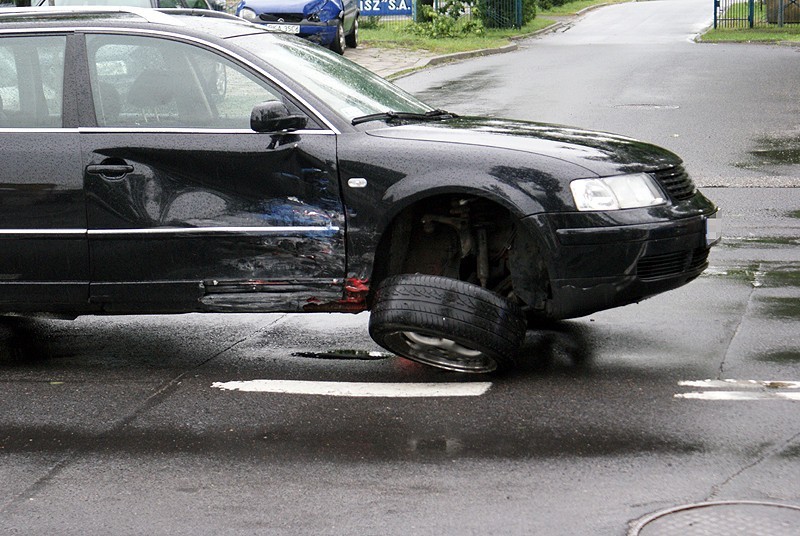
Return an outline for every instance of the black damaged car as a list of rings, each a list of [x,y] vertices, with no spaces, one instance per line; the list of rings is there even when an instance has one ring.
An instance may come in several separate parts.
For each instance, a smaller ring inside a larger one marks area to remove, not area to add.
[[[512,366],[527,329],[547,320],[569,318],[635,302],[688,283],[703,271],[716,238],[716,207],[697,191],[677,155],[627,137],[543,124],[459,116],[431,107],[344,58],[298,38],[272,33],[235,17],[212,12],[92,8],[3,10],[0,26],[0,313],[59,315],[210,312],[371,312],[369,331],[377,343],[406,358],[454,371],[485,372]]]

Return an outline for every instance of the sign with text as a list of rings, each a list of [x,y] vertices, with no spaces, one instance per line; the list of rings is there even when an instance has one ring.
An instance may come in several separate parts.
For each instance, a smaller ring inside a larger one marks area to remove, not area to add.
[[[403,16],[412,16],[412,0],[359,0],[359,7],[361,16],[388,16],[392,15]]]

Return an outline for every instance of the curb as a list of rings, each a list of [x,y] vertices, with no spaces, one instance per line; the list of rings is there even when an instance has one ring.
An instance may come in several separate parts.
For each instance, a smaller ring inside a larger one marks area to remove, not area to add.
[[[519,48],[516,42],[509,44],[502,47],[482,49],[471,51],[448,54],[429,58],[421,60],[413,66],[385,76],[386,79],[393,80],[412,74],[417,71],[428,67],[435,66],[450,62],[460,61],[466,59],[510,52],[517,50]],[[539,36],[556,31],[569,24],[561,20],[555,20],[551,25],[528,34],[509,37],[511,41],[518,41]],[[590,11],[609,5],[607,2],[586,7],[572,15],[564,16],[570,23],[582,15]]]
[[[516,42],[512,42],[511,44],[496,48],[479,49],[471,51],[461,52],[437,56],[421,60],[412,67],[387,75],[386,78],[392,80],[404,77],[424,68],[467,59],[516,51],[519,47]],[[514,36],[508,39],[513,41],[517,41],[533,37],[554,31],[563,26],[563,22],[557,21],[552,24],[544,28],[528,34],[519,36]]]

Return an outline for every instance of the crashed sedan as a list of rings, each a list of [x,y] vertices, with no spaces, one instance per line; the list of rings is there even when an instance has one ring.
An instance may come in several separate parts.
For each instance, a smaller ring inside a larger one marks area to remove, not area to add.
[[[241,0],[234,11],[236,15],[251,22],[261,24],[268,30],[287,33],[300,36],[343,55],[346,47],[356,48],[358,44],[359,8],[357,0]]]
[[[622,136],[538,123],[460,116],[433,108],[345,58],[297,38],[268,31],[232,16],[208,11],[166,12],[133,8],[54,10],[7,10],[0,14],[0,223],[0,309],[1,313],[62,315],[215,312],[370,312],[369,332],[377,343],[400,356],[456,372],[487,372],[514,366],[526,332],[545,321],[572,318],[642,300],[690,282],[706,268],[709,249],[717,239],[716,207],[696,189],[678,157],[663,149]]]

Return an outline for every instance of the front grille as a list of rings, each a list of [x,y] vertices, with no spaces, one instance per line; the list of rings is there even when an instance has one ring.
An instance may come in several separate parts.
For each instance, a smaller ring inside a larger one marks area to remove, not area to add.
[[[276,13],[274,14],[263,14],[259,15],[260,19],[267,22],[300,23],[303,19],[303,15],[296,13]]]
[[[644,281],[655,281],[680,275],[684,273],[691,273],[705,268],[707,261],[708,253],[708,249],[698,249],[693,251],[682,251],[650,256],[646,256],[639,260],[637,267],[637,274],[640,279]]]
[[[654,172],[653,175],[656,179],[665,189],[673,199],[680,201],[688,199],[693,196],[696,190],[695,185],[683,167],[679,165]]]

